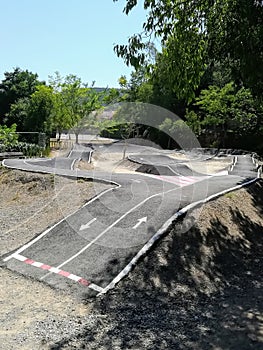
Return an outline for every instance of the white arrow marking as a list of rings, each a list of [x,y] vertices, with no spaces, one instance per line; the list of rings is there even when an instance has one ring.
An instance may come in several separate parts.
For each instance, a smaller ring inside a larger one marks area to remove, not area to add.
[[[147,221],[147,217],[142,217],[144,218],[138,219],[138,223],[133,226],[133,229],[137,229],[143,222],[146,223]]]
[[[86,229],[90,227],[91,224],[97,220],[98,219],[94,218],[87,223],[88,224],[81,225],[80,230],[81,231]]]
[[[142,181],[133,179],[131,180],[136,183],[140,183]]]

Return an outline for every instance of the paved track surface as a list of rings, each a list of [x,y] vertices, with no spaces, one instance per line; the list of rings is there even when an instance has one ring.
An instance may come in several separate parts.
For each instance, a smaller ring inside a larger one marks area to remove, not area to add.
[[[232,175],[241,175],[244,177],[250,177],[254,175],[255,176],[256,169],[255,168],[251,163],[252,161],[252,159],[250,155],[237,155],[236,158],[236,163],[233,169],[230,173]]]
[[[28,171],[43,172],[79,178],[93,179],[96,187],[96,180],[110,182],[112,187],[100,194],[75,213],[55,225],[18,250],[3,257],[5,265],[10,269],[45,282],[57,288],[68,289],[83,298],[99,293],[119,274],[149,239],[162,228],[169,218],[182,208],[189,204],[248,181],[256,176],[255,167],[250,156],[239,156],[230,176],[210,176],[192,172],[187,165],[161,154],[159,150],[147,147],[137,146],[130,146],[132,152],[148,153],[147,158],[153,164],[157,158],[156,166],[160,165],[165,168],[170,167],[170,173],[157,175],[147,174],[124,174],[100,172],[94,172],[72,170],[76,159],[83,158],[89,159],[92,148],[76,148],[70,152],[68,158],[23,160],[4,160],[4,166]],[[114,145],[114,151],[120,151],[122,145]]]

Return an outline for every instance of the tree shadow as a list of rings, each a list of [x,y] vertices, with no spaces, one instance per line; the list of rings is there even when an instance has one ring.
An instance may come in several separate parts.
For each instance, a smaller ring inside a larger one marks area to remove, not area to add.
[[[73,339],[64,339],[59,343],[52,345],[50,349],[155,349],[196,349],[200,350],[217,349],[263,349],[263,279],[262,275],[263,257],[263,228],[259,223],[253,222],[249,216],[233,208],[229,208],[229,214],[236,227],[226,227],[219,216],[210,216],[205,230],[201,230],[198,225],[194,224],[191,218],[177,223],[164,239],[160,241],[136,267],[131,274],[119,283],[117,287],[106,295],[95,300],[92,305],[92,310],[97,316],[96,326],[85,324],[82,331]],[[262,214],[262,199],[258,189],[249,188],[246,190],[254,196],[254,204]],[[262,194],[262,183],[260,189]]]
[[[253,203],[255,207],[262,215],[263,213],[263,194],[262,196],[263,190],[263,180],[261,179],[262,180],[258,180],[256,186],[251,186],[246,189],[249,194],[251,194],[251,195],[253,199]]]

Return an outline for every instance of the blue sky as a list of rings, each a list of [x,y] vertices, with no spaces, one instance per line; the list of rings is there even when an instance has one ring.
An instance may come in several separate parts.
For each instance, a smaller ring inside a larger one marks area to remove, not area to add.
[[[113,45],[127,43],[128,36],[141,31],[142,24],[145,19],[145,12],[140,4],[127,17],[122,11],[125,1],[120,0],[116,3],[111,0],[0,0],[0,80],[4,79],[4,72],[10,72],[16,67],[29,70],[39,75],[40,80],[48,80],[48,75],[54,75],[54,71],[59,71],[61,75],[74,74],[82,78],[83,82],[90,83],[94,80],[97,87],[118,87],[118,77],[124,74],[128,77],[131,71],[120,58],[116,56],[113,50]]]

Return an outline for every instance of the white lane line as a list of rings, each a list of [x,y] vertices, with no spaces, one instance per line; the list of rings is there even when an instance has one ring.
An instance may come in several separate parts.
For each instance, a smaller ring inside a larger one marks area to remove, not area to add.
[[[26,244],[20,248],[15,252],[9,256],[2,260],[5,261],[5,262],[11,259],[18,254],[19,254],[42,238],[43,237],[57,226],[65,220],[72,216],[81,209],[92,203],[106,193],[113,190],[115,188],[110,188],[100,193],[100,194],[93,198],[84,205],[79,209],[76,210],[76,211],[62,219],[57,223],[51,227],[46,230],[41,234],[31,241]]]
[[[91,163],[92,155],[94,151],[93,150],[89,152],[89,156],[88,163]]]
[[[167,166],[175,175],[180,176],[181,176],[180,173],[177,172],[169,166]],[[180,163],[179,163],[180,166],[182,164]],[[178,165],[178,164],[177,164],[177,165]]]
[[[67,158],[71,158],[70,157],[73,151],[73,146],[67,157]]]
[[[70,169],[70,170],[74,170],[74,166],[77,161],[80,161],[81,158],[77,158],[79,159],[74,159],[71,164]]]

